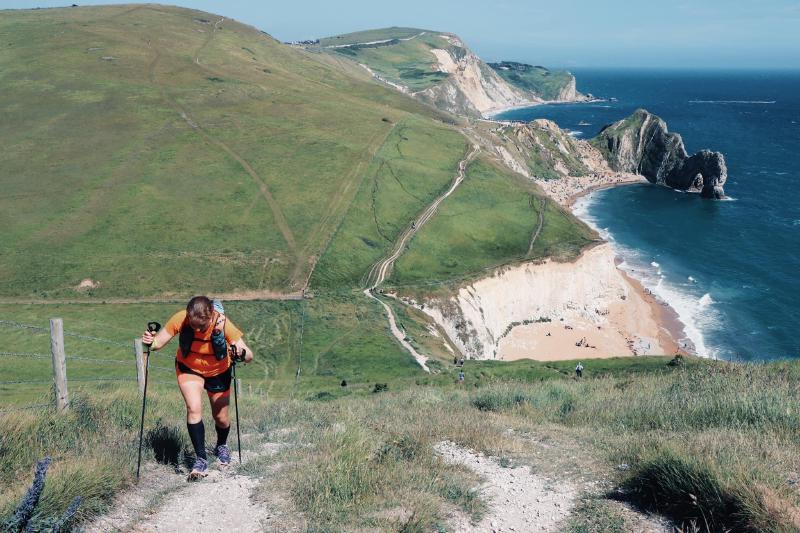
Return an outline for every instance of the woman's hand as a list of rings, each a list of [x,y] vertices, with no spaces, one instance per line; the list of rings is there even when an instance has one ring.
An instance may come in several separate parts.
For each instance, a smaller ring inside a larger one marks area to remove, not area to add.
[[[148,330],[146,330],[142,335],[141,339],[142,343],[146,346],[148,346],[152,345],[154,339],[156,334],[155,333]]]
[[[232,348],[239,354],[244,354],[243,359],[239,359],[245,363],[250,363],[253,359],[254,355],[252,351],[249,346],[245,343],[243,339],[240,339],[232,344]]]
[[[148,330],[143,333],[141,339],[142,343],[146,346],[150,346],[150,350],[158,350],[162,348],[174,337],[168,332],[166,328],[162,328],[159,332],[155,332]]]

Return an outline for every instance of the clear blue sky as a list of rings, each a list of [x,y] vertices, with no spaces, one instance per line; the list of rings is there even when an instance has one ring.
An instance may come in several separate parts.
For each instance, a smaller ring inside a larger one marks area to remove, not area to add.
[[[678,0],[661,2],[624,0],[482,0],[402,0],[390,2],[375,0],[301,0],[260,2],[240,0],[174,0],[175,4],[208,11],[251,24],[281,40],[305,39],[391,25],[420,27],[457,33],[483,58],[489,60],[510,59],[551,66],[582,67],[613,67],[786,68],[800,69],[800,0]],[[1,8],[49,7],[70,4],[49,0],[0,0]],[[74,0],[81,5],[119,3],[115,1]]]

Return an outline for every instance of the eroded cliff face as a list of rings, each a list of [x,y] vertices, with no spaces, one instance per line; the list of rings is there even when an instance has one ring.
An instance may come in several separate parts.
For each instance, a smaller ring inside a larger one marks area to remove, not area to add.
[[[613,170],[643,175],[651,182],[668,186],[676,189],[699,193],[705,198],[723,198],[727,172],[724,156],[719,152],[703,150],[691,156],[687,153],[680,134],[668,132],[666,123],[660,118],[640,108],[631,116],[606,127],[590,142],[604,154]]]
[[[412,95],[438,108],[462,115],[482,116],[504,108],[539,103],[541,99],[532,94],[527,94],[508,84],[471,51],[455,35],[442,35],[454,48],[450,50],[436,49],[431,50],[438,62],[438,68],[449,75],[448,79]]]
[[[462,287],[448,297],[433,297],[421,302],[410,302],[427,314],[445,331],[450,339],[466,357],[478,359],[503,359],[512,355],[525,357],[548,356],[546,347],[536,346],[551,336],[542,331],[536,331],[536,338],[528,339],[528,354],[523,346],[521,355],[519,338],[514,345],[513,337],[531,335],[531,329],[544,326],[554,335],[573,335],[578,339],[588,330],[605,337],[605,348],[610,353],[601,353],[604,347],[598,346],[599,351],[587,352],[582,348],[577,352],[599,356],[620,355],[630,351],[637,335],[644,337],[645,332],[657,329],[648,307],[635,292],[615,265],[613,251],[607,243],[587,251],[573,263],[525,263],[500,270],[493,275]],[[656,354],[661,347],[649,339],[649,350]],[[635,332],[629,336],[621,332]]]
[[[582,101],[586,101],[592,97],[578,93],[576,84],[576,80],[573,75],[559,92],[557,99],[559,101],[565,102]]]

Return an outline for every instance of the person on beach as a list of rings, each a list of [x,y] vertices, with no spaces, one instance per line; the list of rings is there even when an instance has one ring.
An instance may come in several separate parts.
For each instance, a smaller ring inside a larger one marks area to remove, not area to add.
[[[187,408],[187,428],[195,453],[195,462],[189,477],[190,482],[207,476],[208,463],[205,445],[205,429],[202,418],[202,397],[204,388],[208,396],[215,424],[217,439],[214,454],[222,467],[230,465],[231,453],[226,441],[230,430],[229,407],[232,370],[232,354],[243,354],[243,358],[237,360],[247,363],[253,360],[253,352],[243,339],[243,334],[225,315],[221,303],[214,302],[205,296],[196,296],[189,301],[185,309],[175,313],[157,334],[146,330],[142,336],[142,343],[150,345],[150,350],[160,350],[175,336],[179,334],[179,344],[175,361],[177,382]]]
[[[582,377],[583,366],[581,362],[579,362],[576,367],[575,370],[577,379]]]

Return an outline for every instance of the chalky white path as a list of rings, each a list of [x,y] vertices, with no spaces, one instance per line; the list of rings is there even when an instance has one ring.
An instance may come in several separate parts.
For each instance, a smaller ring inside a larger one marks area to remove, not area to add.
[[[480,475],[484,480],[480,487],[483,496],[488,502],[489,510],[479,524],[471,524],[467,518],[462,516],[453,526],[456,533],[479,532],[543,532],[558,531],[574,506],[577,492],[573,486],[563,481],[555,482],[551,485],[548,479],[534,475],[527,467],[508,468],[500,466],[495,458],[462,447],[450,441],[445,441],[436,445],[435,449],[446,463],[463,465]]]
[[[467,164],[477,154],[479,147],[474,144],[471,151],[459,162],[457,175],[448,190],[425,209],[421,215],[402,233],[390,255],[373,265],[367,277],[367,288],[364,292],[365,296],[378,302],[383,306],[387,314],[391,332],[422,368],[426,371],[430,371],[426,364],[428,358],[415,350],[406,339],[405,333],[398,327],[396,319],[390,307],[372,294],[373,290],[385,280],[394,263],[401,255],[409,241],[423,225],[429,221],[441,203],[454,192],[460,183],[464,180]]]

